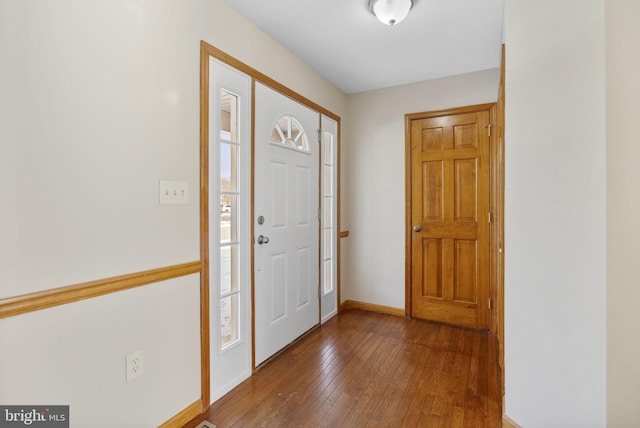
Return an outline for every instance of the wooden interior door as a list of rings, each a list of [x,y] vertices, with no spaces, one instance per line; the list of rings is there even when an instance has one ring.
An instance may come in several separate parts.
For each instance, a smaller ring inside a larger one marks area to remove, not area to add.
[[[482,105],[429,114],[407,115],[410,144],[410,202],[410,282],[411,316],[419,318],[484,329],[489,327],[489,163],[490,105]]]

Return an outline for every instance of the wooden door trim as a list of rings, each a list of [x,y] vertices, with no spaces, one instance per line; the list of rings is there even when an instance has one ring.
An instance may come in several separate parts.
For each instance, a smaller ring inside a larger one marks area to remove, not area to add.
[[[499,86],[496,113],[496,133],[498,157],[496,164],[497,173],[495,179],[496,191],[496,204],[495,208],[496,212],[496,242],[499,243],[499,250],[495,258],[492,259],[494,268],[496,272],[496,332],[499,346],[498,359],[501,375],[501,388],[503,395],[505,390],[504,342],[504,255],[505,251],[504,230],[504,214],[505,164],[504,160],[505,156],[505,59],[506,50],[505,44],[502,44],[501,51],[501,60]],[[503,405],[503,414],[505,410],[505,406]]]
[[[209,56],[213,57],[230,66],[271,88],[297,101],[315,111],[340,122],[340,116],[337,115],[291,89],[254,68],[206,42],[201,41],[201,47]]]
[[[496,102],[431,111],[405,114],[405,318],[411,318],[412,308],[411,283],[412,275],[412,248],[411,241],[412,225],[411,220],[412,205],[411,190],[412,186],[411,173],[411,121],[416,120],[488,110],[492,125],[494,125]],[[490,172],[493,164],[500,164],[500,160],[494,158],[498,151],[490,149],[489,163]],[[489,288],[488,293],[493,299],[496,295],[495,282],[489,278]],[[489,314],[490,327],[494,328],[497,323],[493,322],[496,310],[494,305]],[[489,271],[491,272],[495,257],[492,251],[491,239],[490,237]],[[491,196],[499,189],[494,188],[494,182],[490,177],[490,201],[495,199]],[[489,139],[491,147],[495,146],[497,132],[491,132]],[[501,229],[502,216],[499,216],[496,228]],[[490,210],[493,211],[495,207],[490,203]],[[490,330],[494,333],[497,331]],[[501,194],[498,190],[497,194]]]
[[[422,119],[468,113],[484,110],[489,110],[497,103],[493,102],[492,103],[488,103],[466,106],[452,108],[441,110],[422,112],[407,114],[405,116],[405,131],[410,128],[407,127],[411,120]],[[405,142],[408,141],[407,137],[410,141],[410,134],[405,133]]]
[[[201,41],[200,52],[200,157],[199,161],[200,169],[200,256],[202,267],[200,279],[200,330],[201,352],[201,393],[202,407],[206,410],[210,405],[210,320],[209,257],[209,200],[208,196],[209,188],[209,88],[209,60],[211,52],[207,44]]]

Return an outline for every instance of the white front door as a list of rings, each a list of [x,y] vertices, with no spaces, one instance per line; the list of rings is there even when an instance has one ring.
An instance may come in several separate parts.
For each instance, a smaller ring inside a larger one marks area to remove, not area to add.
[[[255,88],[254,163],[254,300],[255,322],[255,364],[259,365],[319,322],[319,146],[318,141],[319,113],[257,82]]]

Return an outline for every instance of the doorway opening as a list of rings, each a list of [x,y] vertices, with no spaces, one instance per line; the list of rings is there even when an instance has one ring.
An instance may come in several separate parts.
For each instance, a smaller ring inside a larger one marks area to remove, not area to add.
[[[407,280],[407,309],[409,316],[475,328],[489,329],[491,304],[490,275],[491,203],[491,120],[495,113],[495,103],[431,112],[406,115],[407,137],[407,262],[409,269]]]
[[[205,42],[201,42],[201,139],[200,144],[201,196],[201,326],[202,404],[205,408],[250,376],[263,357],[256,358],[256,343],[262,336],[256,337],[256,305],[262,305],[271,312],[291,301],[297,303],[289,313],[295,316],[305,307],[309,324],[316,326],[337,314],[339,293],[339,214],[339,117]],[[256,118],[263,107],[256,102],[256,87],[263,87],[312,114],[303,128],[285,113],[273,115],[268,126],[269,146],[276,144],[275,136],[284,136],[285,151],[302,153],[301,148],[308,148],[308,166],[299,160],[291,162],[292,176],[278,181],[278,168],[273,168],[281,159],[279,154],[269,162],[272,171],[270,182],[257,178],[256,151],[256,131]],[[274,247],[278,239],[257,229],[276,216],[279,198],[290,195],[291,209],[285,216],[297,226],[307,221],[311,238],[306,247],[293,239],[291,253],[285,257],[271,257],[270,261],[286,262],[259,264],[259,250]],[[287,277],[287,287],[294,295],[271,293],[269,298],[262,298],[255,286],[266,265],[284,268],[273,272],[285,272],[285,266],[297,266],[295,272]],[[265,196],[271,207],[269,214],[256,212],[257,186],[267,182],[281,186],[279,190]],[[308,192],[302,192],[301,183],[306,183]]]

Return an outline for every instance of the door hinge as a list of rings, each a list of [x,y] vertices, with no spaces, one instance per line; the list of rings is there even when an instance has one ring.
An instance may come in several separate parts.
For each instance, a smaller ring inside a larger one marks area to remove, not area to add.
[[[317,213],[319,223],[320,221],[321,223],[321,208],[318,208]]]
[[[492,300],[490,297],[488,300],[488,309],[491,310],[492,310]]]
[[[483,126],[483,128],[487,128],[488,130],[488,136],[491,136],[491,130],[492,124],[487,124]]]
[[[322,135],[323,129],[321,129],[321,128],[317,130],[318,136],[318,144],[320,144],[322,139]]]
[[[489,212],[488,215],[488,223],[493,223],[494,219],[493,221],[493,212]]]

